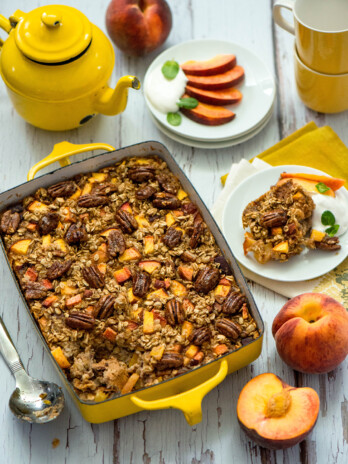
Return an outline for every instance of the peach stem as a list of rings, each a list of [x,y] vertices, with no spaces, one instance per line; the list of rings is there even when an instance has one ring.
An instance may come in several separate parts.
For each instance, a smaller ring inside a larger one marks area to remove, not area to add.
[[[280,417],[285,415],[289,408],[291,404],[291,397],[288,391],[284,389],[279,392],[272,395],[268,401],[266,407],[266,417]]]

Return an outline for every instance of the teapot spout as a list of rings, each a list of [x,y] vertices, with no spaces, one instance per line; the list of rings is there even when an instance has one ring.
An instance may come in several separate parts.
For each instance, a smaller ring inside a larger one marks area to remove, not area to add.
[[[126,107],[127,103],[128,93],[128,88],[132,88],[138,90],[140,87],[140,82],[138,78],[134,76],[125,76],[120,78],[115,88],[106,87],[100,95],[98,100],[95,105],[95,109],[100,113],[106,115],[116,115],[124,111]]]

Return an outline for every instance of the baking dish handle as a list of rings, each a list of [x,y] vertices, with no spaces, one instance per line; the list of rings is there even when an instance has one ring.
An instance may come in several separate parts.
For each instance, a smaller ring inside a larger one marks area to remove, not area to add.
[[[69,156],[93,150],[99,149],[103,149],[107,151],[113,151],[116,149],[114,147],[108,144],[102,143],[75,144],[65,141],[59,143],[54,145],[54,149],[49,155],[39,162],[33,166],[31,168],[28,173],[27,178],[28,181],[32,180],[37,172],[47,166],[57,161],[59,162],[61,166],[66,166],[71,164]]]
[[[141,399],[135,395],[130,396],[131,401],[137,406],[147,410],[154,410],[172,408],[180,409],[184,414],[188,424],[192,426],[202,421],[202,413],[201,404],[204,396],[220,383],[223,381],[227,374],[228,370],[228,365],[227,360],[223,359],[221,362],[219,370],[213,377],[199,385],[189,390],[170,397],[151,401]]]

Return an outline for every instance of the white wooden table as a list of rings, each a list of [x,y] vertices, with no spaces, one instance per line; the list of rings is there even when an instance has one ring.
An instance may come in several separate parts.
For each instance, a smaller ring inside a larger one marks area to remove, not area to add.
[[[34,426],[15,420],[8,408],[8,399],[14,387],[14,381],[4,363],[0,359],[0,463],[17,464],[63,463],[148,464],[267,463],[302,464],[321,463],[348,463],[348,364],[347,360],[333,372],[319,376],[298,374],[284,364],[277,355],[270,329],[274,316],[285,302],[284,298],[258,285],[249,283],[265,322],[265,339],[261,357],[251,365],[231,375],[217,388],[210,393],[203,402],[203,421],[191,429],[180,412],[173,410],[141,413],[101,425],[92,425],[84,421],[67,395],[65,412],[54,422],[43,426]],[[272,0],[169,0],[173,14],[174,26],[165,47],[194,38],[213,38],[233,41],[249,48],[261,58],[275,74],[278,90],[277,106],[271,121],[263,131],[246,143],[230,148],[211,151],[183,146],[169,139],[158,131],[149,118],[141,92],[130,91],[128,107],[121,116],[97,118],[78,130],[61,133],[48,133],[29,126],[15,112],[7,96],[4,84],[0,81],[0,190],[4,191],[26,180],[27,169],[50,152],[54,144],[63,140],[78,143],[101,141],[120,147],[151,139],[158,140],[165,144],[188,175],[208,206],[212,205],[221,188],[220,176],[228,170],[232,162],[244,158],[249,159],[313,119],[320,126],[329,124],[348,145],[348,113],[330,116],[315,113],[305,108],[296,94],[292,61],[293,38],[272,24]],[[288,450],[275,452],[263,449],[248,440],[237,424],[236,404],[239,393],[246,382],[254,376],[265,372],[274,372],[291,385],[314,387],[319,394],[321,403],[320,416],[313,432],[306,441]],[[31,324],[30,320],[2,258],[1,258],[0,281],[0,312],[31,375],[61,383]],[[96,24],[105,30],[104,19],[108,0],[55,0],[55,3],[66,3],[80,9]],[[115,79],[125,74],[135,74],[142,80],[148,66],[158,52],[143,59],[131,59],[117,52]],[[45,0],[1,0],[0,13],[8,17],[17,9],[27,11],[45,4]],[[55,437],[61,441],[55,449],[51,446]]]

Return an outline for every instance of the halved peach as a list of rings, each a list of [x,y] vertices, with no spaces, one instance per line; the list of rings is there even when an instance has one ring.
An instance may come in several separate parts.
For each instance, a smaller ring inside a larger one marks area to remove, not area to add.
[[[38,274],[35,268],[29,267],[26,271],[24,275],[24,277],[28,280],[33,282],[37,280],[38,276]]]
[[[75,286],[70,285],[66,282],[60,282],[59,287],[62,295],[67,295],[67,296],[75,294],[77,290]]]
[[[203,61],[199,61],[191,60],[186,62],[181,65],[182,70],[187,74],[199,76],[205,76],[214,75],[218,74],[223,73],[233,68],[236,64],[236,56],[233,54],[221,54],[214,57],[208,60]]]
[[[289,386],[273,373],[264,373],[252,379],[245,385],[240,394],[237,405],[237,415],[240,426],[250,438],[261,446],[271,449],[284,449],[295,445],[304,440],[314,427],[319,413],[319,396],[313,388],[297,388]]]

